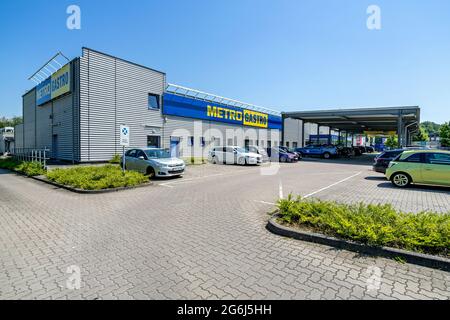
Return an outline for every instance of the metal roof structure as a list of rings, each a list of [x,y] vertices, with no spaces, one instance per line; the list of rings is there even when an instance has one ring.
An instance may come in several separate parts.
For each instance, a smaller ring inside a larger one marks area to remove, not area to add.
[[[235,100],[208,93],[193,89],[173,84],[168,84],[166,90],[167,92],[178,95],[192,98],[211,102],[223,104],[231,106],[238,107],[260,112],[265,113],[276,116],[281,117],[281,112],[274,110]]]
[[[50,59],[40,68],[32,75],[27,80],[31,80],[37,84],[38,84],[45,80],[58,70],[61,68],[70,61],[62,52],[59,52],[56,54]]]
[[[302,120],[307,123],[314,123],[323,126],[327,126],[333,129],[347,131],[354,133],[362,133],[365,131],[399,131],[399,126],[406,129],[410,132],[417,130],[420,122],[420,108],[416,106],[404,107],[389,107],[367,108],[345,109],[310,111],[287,112],[282,114],[284,118],[292,118]]]

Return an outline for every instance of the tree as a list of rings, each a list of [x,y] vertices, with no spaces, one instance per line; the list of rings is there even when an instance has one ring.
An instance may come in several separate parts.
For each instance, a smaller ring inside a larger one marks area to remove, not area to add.
[[[444,123],[441,127],[439,131],[440,141],[442,147],[450,147],[450,122],[446,123]]]
[[[413,141],[425,142],[429,141],[429,137],[428,133],[425,128],[421,125],[419,129],[419,132],[413,136]]]
[[[14,127],[17,125],[22,123],[23,121],[22,117],[16,116],[11,118],[1,117],[0,120],[0,128],[9,127]]]
[[[385,142],[385,146],[392,149],[395,148],[399,147],[398,137],[395,135],[391,135],[393,136],[389,136]]]
[[[424,121],[426,122],[422,122],[421,127],[423,127],[428,134],[429,136],[433,136],[439,133],[439,128],[440,130],[441,125],[430,121]]]

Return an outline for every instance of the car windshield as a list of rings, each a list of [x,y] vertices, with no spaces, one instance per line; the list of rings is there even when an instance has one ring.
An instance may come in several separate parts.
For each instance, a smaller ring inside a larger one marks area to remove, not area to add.
[[[234,149],[236,150],[236,151],[240,153],[246,153],[246,150],[243,148],[238,147]]]
[[[170,158],[171,156],[168,150],[162,149],[148,149],[150,150],[145,150],[145,152],[146,154],[149,159],[162,158]]]

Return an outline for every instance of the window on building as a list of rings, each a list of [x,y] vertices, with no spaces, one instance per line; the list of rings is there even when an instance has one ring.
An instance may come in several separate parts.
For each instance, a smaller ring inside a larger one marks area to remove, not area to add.
[[[286,142],[286,147],[289,148],[290,147],[289,142]]]
[[[191,147],[194,146],[194,136],[189,136],[187,140],[188,147],[189,146]]]
[[[160,147],[160,143],[161,137],[159,136],[147,136],[147,147],[161,148]]]
[[[298,147],[298,143],[297,142],[293,142],[293,148],[297,148]]]
[[[204,137],[200,137],[200,145],[201,147],[205,147],[206,144],[205,139]]]
[[[159,101],[160,100],[158,95],[153,94],[149,94],[148,97],[148,108],[151,109],[158,109],[160,108]]]
[[[229,139],[228,140],[228,145],[231,146],[233,145],[233,139],[231,138]]]

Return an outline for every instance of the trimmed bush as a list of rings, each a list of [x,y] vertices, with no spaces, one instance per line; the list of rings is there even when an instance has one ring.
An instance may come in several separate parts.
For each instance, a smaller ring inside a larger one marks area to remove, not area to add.
[[[14,169],[17,171],[23,173],[28,176],[36,176],[43,175],[47,172],[46,171],[40,162],[22,162]]]
[[[75,188],[86,190],[98,190],[122,187],[127,187],[136,186],[148,182],[148,177],[147,177],[140,173],[132,171],[126,171],[124,174],[119,166],[105,165],[106,166],[76,167],[68,169],[57,169],[47,172],[46,176],[48,179],[57,183]]]
[[[1,159],[0,162],[0,168],[5,169],[16,171],[24,174],[28,176],[37,176],[42,175],[46,172],[41,163],[37,162],[20,162],[13,159]]]
[[[440,255],[450,257],[450,213],[439,213],[431,212],[411,213],[399,212],[390,205],[356,204],[344,204],[330,201],[312,200],[305,200],[300,197],[296,199],[289,195],[288,199],[279,200],[277,205],[279,209],[281,222],[291,226],[308,229],[335,237],[354,241],[373,246],[386,246],[420,252]]]
[[[9,159],[0,159],[0,168],[3,169],[13,170],[21,163],[11,158],[7,158]]]

